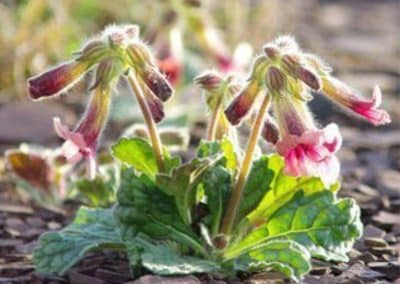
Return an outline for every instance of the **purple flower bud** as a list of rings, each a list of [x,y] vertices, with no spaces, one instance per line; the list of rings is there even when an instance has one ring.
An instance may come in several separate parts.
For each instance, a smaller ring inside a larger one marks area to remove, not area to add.
[[[240,123],[244,117],[248,114],[257,96],[261,89],[257,81],[250,81],[240,93],[234,99],[225,111],[225,114],[227,118],[232,125],[236,125]]]
[[[163,120],[164,116],[164,107],[162,101],[155,96],[151,92],[144,90],[144,92],[145,100],[149,108],[153,118],[156,123],[157,123]]]
[[[285,79],[284,75],[280,70],[279,68],[273,66],[268,69],[267,74],[266,80],[267,84],[271,90],[278,91],[279,91],[284,87],[285,83]]]
[[[272,119],[271,117],[267,117],[264,123],[261,136],[268,142],[274,145],[278,142],[279,138],[279,132],[278,128],[276,124]]]
[[[195,83],[201,88],[209,92],[211,92],[215,91],[219,88],[220,88],[224,80],[223,79],[221,75],[215,72],[211,71],[210,72],[206,72],[198,76],[194,79]]]
[[[87,64],[80,62],[69,62],[58,66],[28,80],[28,88],[29,94],[32,99],[39,99],[54,96],[59,94],[63,91],[70,87],[86,72],[87,68]]]
[[[322,84],[321,79],[318,75],[307,66],[302,63],[299,56],[292,54],[287,54],[282,57],[282,62],[284,66],[288,71],[289,73],[295,77],[296,77],[301,80],[307,85],[311,88],[317,91],[321,89]]]
[[[154,94],[160,99],[164,102],[168,100],[172,95],[173,94],[173,90],[169,82],[156,68],[148,66],[149,67],[143,70],[142,71],[142,78],[145,83]]]
[[[269,59],[275,59],[280,55],[280,51],[278,47],[276,45],[270,44],[265,44],[263,48],[264,53],[268,56]]]

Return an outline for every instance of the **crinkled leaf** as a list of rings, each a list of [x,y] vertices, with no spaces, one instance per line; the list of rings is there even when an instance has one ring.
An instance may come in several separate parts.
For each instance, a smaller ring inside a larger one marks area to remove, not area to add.
[[[202,177],[207,170],[222,158],[222,155],[216,155],[200,159],[196,158],[189,162],[173,169],[171,174],[158,174],[156,178],[156,182],[159,188],[169,195],[173,195],[176,201],[176,206],[183,221],[187,224],[191,224],[192,221],[191,212],[196,201],[196,188],[202,178]]]
[[[219,267],[214,261],[187,256],[182,256],[175,250],[165,244],[160,243],[156,244],[139,237],[133,245],[135,248],[139,246],[141,249],[140,257],[141,265],[156,274],[163,275],[168,275],[200,273],[208,273],[217,271]]]
[[[219,226],[224,210],[225,206],[228,201],[231,188],[231,176],[229,172],[224,168],[219,165],[208,170],[203,179],[202,184],[207,201],[207,205],[210,212],[209,217],[211,219],[210,222],[211,234],[214,235],[218,233]]]
[[[73,222],[68,226],[62,230],[57,232],[49,232],[42,235],[39,240],[38,245],[35,249],[33,255],[33,261],[38,272],[46,274],[57,274],[62,275],[77,262],[84,257],[87,252],[104,248],[113,248],[120,249],[125,247],[120,238],[120,236],[113,220],[111,209],[89,209],[81,206]]]
[[[329,191],[319,192],[309,196],[305,196],[303,191],[300,191],[287,203],[278,210],[262,225],[246,236],[246,238],[231,247],[225,254],[229,257],[240,254],[252,248],[272,239],[287,239],[295,241],[305,247],[313,256],[327,260],[344,261],[348,260],[346,253],[350,250],[354,240],[360,237],[362,233],[362,224],[360,220],[360,211],[354,200],[348,198],[336,200],[334,194]]]
[[[258,204],[256,208],[247,215],[242,225],[248,222],[252,224],[256,224],[260,221],[267,219],[277,210],[289,201],[298,191],[303,191],[305,195],[310,195],[322,191],[328,190],[335,193],[339,188],[339,184],[337,183],[328,188],[325,187],[319,178],[309,177],[303,177],[297,178],[283,174],[284,162],[281,156],[275,155],[271,155],[267,157],[269,171],[274,171],[274,175],[268,188],[264,196]],[[263,185],[263,178],[260,174],[255,176],[259,179],[258,183]],[[257,185],[257,179],[253,181]]]
[[[268,269],[273,269],[281,272],[288,277],[298,282],[311,268],[310,259],[310,255],[304,247],[294,241],[286,240],[271,240],[263,244],[248,252],[248,256],[250,260],[247,265],[249,271],[253,270],[258,271]]]
[[[212,142],[204,140],[201,141],[197,151],[197,156],[200,158],[211,156],[220,153],[222,153],[224,157],[224,166],[231,170],[236,170],[238,165],[238,161],[233,144],[226,138],[224,138],[220,141],[214,141]]]
[[[121,185],[117,195],[117,204],[114,208],[114,216],[117,222],[124,241],[133,240],[139,232],[147,235],[154,239],[161,240],[173,240],[181,244],[191,247],[197,251],[202,251],[203,249],[197,237],[188,225],[183,222],[176,206],[174,197],[165,193],[156,187],[153,181],[145,175],[137,177],[132,169],[126,169],[122,171],[121,181]]]

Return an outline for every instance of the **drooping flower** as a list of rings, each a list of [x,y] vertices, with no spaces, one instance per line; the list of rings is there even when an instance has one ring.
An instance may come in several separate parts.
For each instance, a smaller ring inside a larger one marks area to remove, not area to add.
[[[382,95],[379,86],[375,86],[373,90],[372,97],[369,99],[362,96],[358,91],[353,89],[330,74],[332,70],[326,63],[316,56],[309,54],[303,55],[306,59],[318,72],[322,82],[322,93],[326,95],[334,102],[348,109],[362,117],[363,117],[376,126],[386,124],[391,122],[390,115],[385,110],[379,109],[382,101]]]
[[[375,86],[373,90],[372,97],[369,99],[363,97],[356,91],[352,89],[342,82],[333,77],[328,76],[328,77],[323,78],[323,86],[322,90],[324,94],[325,94],[335,102],[347,108],[370,121],[375,126],[386,124],[391,122],[389,114],[384,110],[377,108],[381,105],[382,99],[382,95],[379,86]]]
[[[320,177],[323,183],[328,186],[336,182],[339,175],[340,167],[338,160],[335,155],[341,145],[342,139],[337,125],[332,123],[322,129],[318,129],[314,124],[305,104],[295,98],[287,98],[287,95],[274,99],[274,109],[280,131],[281,137],[276,144],[277,152],[284,157],[285,163],[285,173],[296,177],[305,176],[313,176]]]
[[[94,90],[87,109],[82,119],[74,131],[69,130],[66,126],[62,124],[59,118],[54,118],[54,125],[57,135],[65,140],[66,140],[62,147],[62,152],[69,162],[74,163],[78,162],[84,157],[87,161],[87,169],[90,178],[94,178],[96,171],[96,156],[97,148],[99,144],[99,140],[107,119],[110,102],[110,89],[98,87]]]
[[[50,97],[58,95],[72,86],[97,63],[105,56],[107,48],[106,44],[104,42],[97,40],[93,40],[83,47],[81,51],[77,53],[78,57],[72,61],[64,63],[32,78],[28,80],[28,92],[31,98],[36,100]]]

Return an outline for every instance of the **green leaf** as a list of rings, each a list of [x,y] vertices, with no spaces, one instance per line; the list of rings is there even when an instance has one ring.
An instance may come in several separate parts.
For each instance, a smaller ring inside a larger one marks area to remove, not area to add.
[[[218,154],[218,153],[222,153],[224,157],[223,165],[227,167],[228,169],[232,170],[236,170],[238,165],[238,161],[233,144],[226,138],[224,138],[220,141],[215,141],[211,142],[206,140],[201,141],[197,151],[197,157],[202,158]]]
[[[270,268],[281,272],[288,277],[298,282],[311,268],[310,259],[310,255],[304,247],[293,241],[287,240],[273,240],[263,244],[252,250],[248,254],[251,260],[248,264],[249,270],[261,271],[267,268]]]
[[[96,207],[108,207],[111,203],[115,201],[115,193],[112,186],[108,183],[104,182],[101,177],[96,177],[95,179],[91,180],[85,178],[80,180],[76,182],[76,186],[79,192],[83,194],[86,198],[91,206]]]
[[[276,211],[290,200],[298,191],[303,191],[305,195],[310,195],[319,192],[327,190],[335,193],[339,188],[339,183],[334,184],[329,188],[325,187],[319,178],[309,177],[303,177],[297,178],[283,174],[284,162],[281,156],[275,155],[271,155],[267,157],[268,169],[274,172],[274,175],[264,196],[255,209],[246,216],[246,220],[243,220],[242,227],[247,223],[256,224],[260,221],[267,219]],[[255,204],[257,199],[254,198]],[[258,178],[262,178],[262,176],[258,176]],[[259,181],[261,185],[263,181]],[[264,191],[266,189],[259,189]],[[256,180],[254,184],[257,184]]]
[[[120,188],[117,194],[117,204],[114,208],[114,216],[117,222],[123,239],[125,241],[133,240],[139,232],[145,234],[156,240],[173,240],[181,244],[191,247],[197,252],[205,254],[204,250],[197,237],[189,226],[182,221],[175,203],[174,197],[169,195],[158,189],[152,180],[144,175],[137,177],[132,169],[126,169],[122,171],[121,184]]]
[[[35,249],[33,255],[33,261],[38,272],[46,274],[57,274],[62,275],[77,262],[84,257],[87,252],[99,249],[106,248],[123,249],[124,245],[121,240],[117,229],[113,221],[112,212],[110,209],[92,209],[81,207],[78,212],[73,222],[68,226],[62,230],[57,232],[49,232],[44,234],[39,238],[38,245]]]
[[[140,138],[121,138],[116,145],[111,146],[112,154],[122,162],[126,163],[131,166],[136,170],[145,174],[149,176],[154,176],[157,172],[157,161],[154,155],[153,149],[147,141]]]
[[[142,250],[140,257],[142,266],[159,275],[176,275],[198,273],[208,273],[217,271],[219,267],[215,262],[194,257],[180,255],[178,252],[165,244],[154,244],[142,238],[137,238],[134,246],[140,246]]]
[[[251,170],[249,175],[244,189],[243,198],[240,204],[238,216],[238,220],[244,217],[253,210],[258,205],[262,198],[271,188],[271,184],[273,180],[275,174],[274,167],[280,158],[277,156],[270,156],[272,157],[263,156],[258,160],[253,163]]]
[[[303,191],[299,191],[291,200],[272,215],[269,219],[265,220],[266,224],[260,226],[249,234],[240,242],[231,246],[226,252],[226,256],[230,258],[243,253],[259,245],[272,239],[281,239],[292,240],[304,246],[313,256],[327,260],[344,261],[348,260],[346,253],[350,250],[354,240],[360,237],[362,233],[362,224],[360,220],[360,211],[354,200],[348,198],[336,200],[334,194],[329,191],[319,192],[309,196],[305,196]]]
[[[216,164],[222,157],[222,155],[216,155],[200,159],[196,158],[189,162],[173,169],[171,174],[158,174],[156,178],[156,182],[160,189],[162,189],[166,194],[175,196],[176,206],[183,221],[188,225],[192,223],[191,211],[196,201],[196,188],[205,172],[212,166]]]
[[[213,236],[218,233],[220,223],[224,210],[229,198],[229,194],[231,190],[231,176],[229,172],[224,168],[219,165],[208,170],[203,179],[202,184],[207,201],[207,205],[209,209],[210,213],[208,217],[211,219],[210,222],[211,233]]]

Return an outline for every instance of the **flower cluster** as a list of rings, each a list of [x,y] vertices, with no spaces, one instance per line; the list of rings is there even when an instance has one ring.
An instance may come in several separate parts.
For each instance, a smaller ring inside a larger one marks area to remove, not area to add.
[[[210,141],[215,139],[219,140],[226,136],[234,143],[237,139],[235,129],[231,126],[222,110],[227,107],[228,104],[232,98],[240,89],[240,84],[237,79],[232,75],[228,75],[224,78],[218,72],[212,71],[208,71],[196,77],[194,82],[204,91],[207,107],[211,113],[207,137]]]
[[[337,124],[330,124],[321,130],[317,127],[307,105],[312,98],[311,91],[321,92],[333,100],[365,118],[375,125],[380,125],[390,122],[390,118],[387,112],[378,108],[381,102],[381,94],[379,87],[375,87],[372,98],[368,99],[364,98],[345,84],[331,75],[331,69],[320,59],[313,55],[305,53],[300,49],[294,39],[288,36],[283,36],[268,44],[263,47],[264,54],[259,56],[254,60],[250,75],[245,85],[231,103],[225,111],[226,116],[233,125],[239,124],[256,104],[255,102],[262,92],[266,92],[265,96],[270,96],[272,100],[271,108],[273,116],[266,114],[262,134],[266,140],[276,145],[277,152],[285,158],[285,173],[295,176],[317,176],[328,186],[337,180],[339,173],[339,163],[335,155],[341,145],[342,140]],[[278,127],[275,126],[275,119]]]
[[[159,122],[164,118],[163,103],[171,97],[172,89],[169,83],[159,71],[154,59],[147,46],[139,40],[139,28],[134,25],[124,25],[120,26],[111,26],[105,29],[102,33],[88,41],[83,47],[81,51],[77,52],[75,58],[35,77],[31,78],[28,82],[29,97],[36,100],[56,96],[64,92],[85,76],[90,71],[94,69],[94,79],[90,89],[92,94],[85,113],[80,121],[73,131],[61,123],[59,118],[54,119],[55,130],[60,137],[66,141],[63,145],[62,152],[69,162],[75,163],[85,158],[87,162],[87,170],[90,178],[94,178],[96,171],[96,153],[103,128],[107,120],[111,99],[111,93],[116,81],[123,75],[127,75],[133,91],[142,109],[147,123]]]

